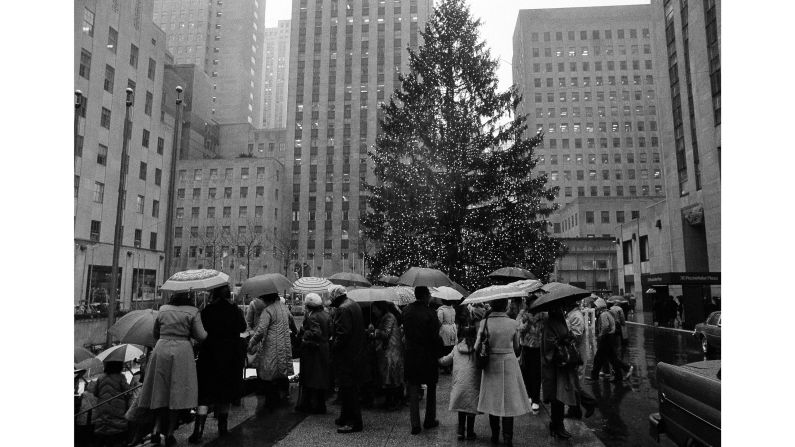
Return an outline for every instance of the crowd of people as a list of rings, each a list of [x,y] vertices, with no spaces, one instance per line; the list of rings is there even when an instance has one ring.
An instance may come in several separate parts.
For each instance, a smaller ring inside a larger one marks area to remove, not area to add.
[[[401,308],[387,302],[359,303],[349,298],[345,286],[331,285],[326,304],[318,294],[309,293],[304,300],[307,312],[299,329],[283,300],[276,292],[252,298],[244,313],[233,301],[228,285],[211,290],[208,304],[200,310],[191,305],[189,293],[176,293],[158,312],[154,327],[155,344],[134,380],[143,385],[115,404],[98,406],[94,419],[96,437],[101,445],[122,445],[131,439],[133,446],[149,433],[154,443],[177,444],[173,433],[187,411],[194,413],[190,443],[201,442],[210,408],[217,419],[219,437],[227,434],[230,405],[240,401],[245,367],[256,368],[257,415],[275,410],[289,399],[289,378],[294,375],[293,357],[300,357],[300,372],[295,411],[323,415],[331,398],[341,406],[336,422],[338,434],[364,431],[362,408],[382,399],[382,408],[393,411],[408,405],[412,435],[438,427],[436,396],[440,374],[452,374],[449,411],[458,412],[458,439],[473,439],[476,415],[488,415],[492,442],[512,446],[515,417],[538,412],[542,401],[551,406],[550,435],[564,440],[571,437],[564,425],[564,418],[590,417],[596,406],[595,399],[581,387],[589,321],[577,302],[538,313],[528,311],[534,297],[496,300],[487,303],[464,306],[452,301],[433,307],[428,287],[414,287],[416,301]],[[614,381],[628,380],[633,368],[621,360],[626,342],[623,310],[600,299],[594,301],[596,350],[588,381],[611,373]],[[121,364],[107,362],[104,374],[85,391],[98,401],[134,388],[121,374]],[[425,400],[423,418],[419,401]]]

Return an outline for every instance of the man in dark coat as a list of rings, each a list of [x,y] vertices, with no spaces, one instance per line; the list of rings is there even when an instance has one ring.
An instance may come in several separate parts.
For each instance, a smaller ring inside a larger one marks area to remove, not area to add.
[[[339,397],[342,403],[341,416],[334,421],[339,427],[337,433],[349,433],[362,431],[363,427],[359,397],[359,383],[361,379],[359,371],[362,360],[365,341],[365,335],[362,312],[358,304],[347,297],[347,291],[343,286],[333,285],[329,289],[332,306],[336,308],[333,321],[332,356],[336,380],[339,387]]]
[[[420,286],[415,288],[416,301],[406,307],[403,316],[403,326],[406,343],[405,348],[405,378],[408,384],[412,434],[420,434],[419,395],[421,384],[427,384],[426,412],[423,427],[427,429],[437,427],[439,422],[436,418],[436,385],[438,381],[438,361],[442,348],[442,342],[439,335],[440,323],[435,312],[428,307],[430,296],[429,288]]]
[[[321,297],[314,293],[309,293],[305,298],[305,305],[308,312],[304,319],[301,335],[300,373],[300,386],[299,401],[296,407],[297,411],[319,414],[326,414],[325,400],[326,392],[330,387],[330,362],[329,343],[331,327],[328,314],[324,309]]]

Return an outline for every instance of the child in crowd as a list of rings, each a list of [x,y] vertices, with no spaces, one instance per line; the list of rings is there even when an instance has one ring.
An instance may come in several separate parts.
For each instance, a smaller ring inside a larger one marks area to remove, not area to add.
[[[458,334],[458,343],[450,353],[439,360],[441,366],[453,366],[452,373],[452,385],[449,410],[458,412],[458,439],[475,439],[474,424],[478,406],[481,378],[481,371],[476,367],[474,347],[477,333],[476,325],[460,327]]]
[[[128,423],[125,417],[128,405],[128,395],[124,397],[112,400],[94,409],[93,419],[95,423],[95,438],[99,441],[98,445],[107,446],[113,446],[125,444],[128,431]],[[96,382],[90,385],[94,394],[100,403],[129,390],[129,385],[125,377],[122,373],[123,363],[119,361],[109,361],[104,363],[104,373],[99,376]]]

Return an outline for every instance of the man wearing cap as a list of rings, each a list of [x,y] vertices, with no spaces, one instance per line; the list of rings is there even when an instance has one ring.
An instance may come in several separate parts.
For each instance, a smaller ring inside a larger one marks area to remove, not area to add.
[[[429,308],[430,292],[427,286],[415,287],[416,301],[407,306],[403,315],[403,326],[406,343],[405,348],[405,364],[404,375],[408,385],[410,403],[411,433],[416,434],[421,433],[419,409],[419,394],[421,385],[426,383],[427,387],[426,409],[423,427],[427,429],[436,428],[440,424],[436,417],[436,385],[438,381],[438,359],[441,355],[442,341],[439,335],[440,323],[434,311]]]
[[[347,297],[347,290],[343,286],[333,285],[328,288],[332,307],[337,308],[333,316],[332,345],[332,359],[335,375],[339,389],[339,395],[341,402],[341,415],[334,421],[339,427],[337,433],[347,433],[360,432],[363,428],[358,385],[361,380],[359,372],[365,343],[365,335],[361,308],[357,303]]]
[[[589,380],[594,381],[598,380],[598,374],[606,361],[612,366],[615,375],[612,382],[621,382],[623,370],[629,370],[623,378],[628,379],[632,372],[632,367],[622,362],[617,358],[615,349],[616,325],[615,317],[607,308],[607,304],[603,298],[598,298],[594,303],[596,307],[596,329],[595,333],[597,341],[597,350],[594,356],[594,361],[593,366]]]

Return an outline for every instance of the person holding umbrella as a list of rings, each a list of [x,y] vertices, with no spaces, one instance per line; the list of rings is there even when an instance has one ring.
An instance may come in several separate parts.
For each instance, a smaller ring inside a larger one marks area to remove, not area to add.
[[[227,425],[231,402],[237,399],[241,393],[240,366],[243,354],[240,349],[240,334],[246,330],[246,323],[241,311],[231,300],[231,292],[228,284],[211,290],[208,305],[200,312],[202,321],[208,335],[200,348],[197,364],[197,371],[199,388],[198,403],[193,433],[189,438],[189,442],[198,444],[201,440],[210,404],[214,405],[214,410],[218,423],[218,432],[221,437],[228,433]]]
[[[402,395],[404,370],[403,365],[403,334],[399,322],[386,301],[376,301],[371,304],[372,313],[376,327],[371,336],[376,341],[376,361],[379,383],[386,397],[384,407],[389,410],[395,410],[400,403]]]
[[[319,414],[326,414],[326,390],[331,389],[330,376],[330,350],[329,343],[331,326],[329,314],[324,309],[322,299],[317,293],[308,293],[305,298],[304,302],[308,312],[303,321],[301,336],[300,377],[300,385],[299,400],[296,407],[297,411]]]
[[[340,416],[335,420],[335,424],[340,426],[336,432],[344,434],[363,431],[363,425],[359,398],[360,366],[362,361],[365,342],[365,333],[362,312],[359,304],[347,297],[347,291],[345,287],[340,285],[332,285],[328,288],[332,307],[336,308],[334,315],[331,349],[336,381],[339,387],[339,398],[342,404]]]
[[[442,300],[443,305],[439,307],[436,312],[440,323],[439,335],[442,340],[443,346],[441,354],[443,356],[449,354],[457,343],[457,339],[456,312],[452,305],[456,301]],[[442,367],[444,372],[447,374],[451,373],[452,367]]]
[[[248,353],[255,356],[258,379],[261,381],[257,396],[258,401],[256,413],[262,413],[265,409],[274,410],[280,402],[280,393],[276,383],[280,379],[286,379],[293,374],[292,352],[289,321],[290,316],[286,306],[281,302],[277,293],[271,292],[260,296],[266,306],[262,312],[255,330],[248,344]]]
[[[541,340],[545,320],[547,316],[545,312],[530,313],[528,309],[529,305],[521,310],[518,317],[521,352],[520,363],[522,375],[527,392],[527,395],[531,403],[531,410],[534,414],[539,411],[541,384]],[[535,295],[530,295],[527,301],[531,302],[535,299]]]
[[[149,360],[139,401],[139,407],[156,410],[160,420],[160,428],[166,437],[165,444],[169,446],[177,443],[173,435],[176,428],[180,411],[196,407],[198,403],[198,381],[191,338],[201,342],[207,337],[198,309],[192,305],[191,293],[187,291],[174,292],[169,304],[161,306],[154,323],[153,334],[156,343]],[[159,442],[161,434],[157,433],[152,435]]]

